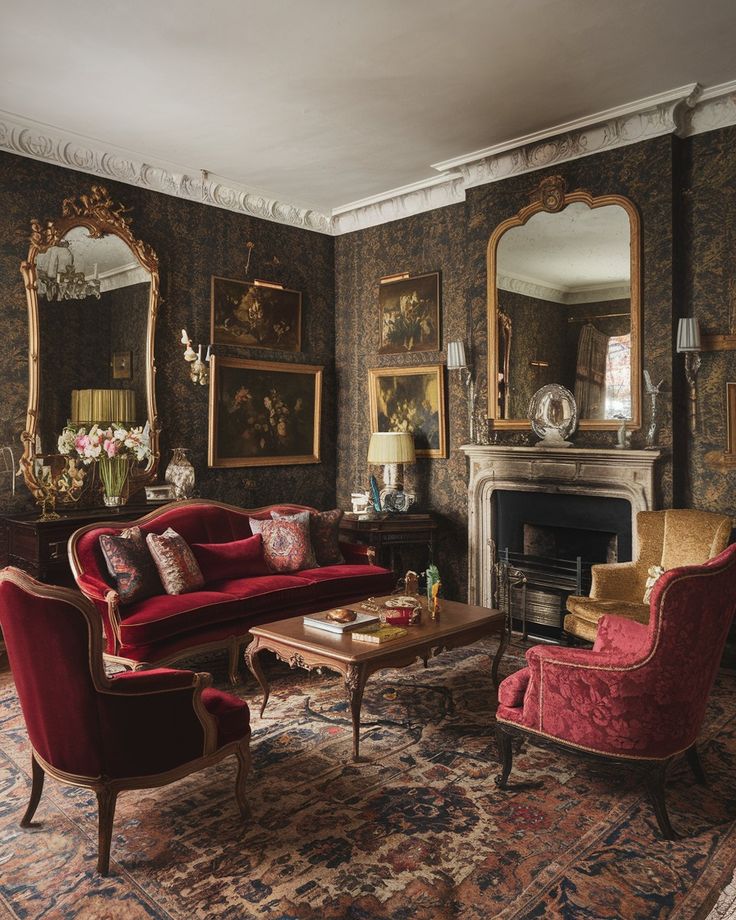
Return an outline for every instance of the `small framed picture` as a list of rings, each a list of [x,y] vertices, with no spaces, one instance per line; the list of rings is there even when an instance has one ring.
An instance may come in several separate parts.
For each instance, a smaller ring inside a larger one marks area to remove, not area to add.
[[[423,351],[438,351],[440,347],[440,318],[439,273],[435,272],[418,276],[381,282],[379,286],[380,337],[379,354],[398,354]]]
[[[239,467],[318,463],[320,459],[320,417],[323,368],[319,366],[279,363],[212,356],[211,373],[209,431],[209,466],[214,467]]]
[[[112,352],[112,375],[113,379],[132,379],[132,351]]]
[[[416,455],[420,457],[446,458],[446,449],[443,365],[426,366],[393,368],[377,368],[369,370],[369,395],[372,432],[411,431],[414,435]]]
[[[301,321],[302,293],[264,282],[248,282],[212,276],[211,297],[211,343],[216,344],[238,345],[293,352],[301,351]]]

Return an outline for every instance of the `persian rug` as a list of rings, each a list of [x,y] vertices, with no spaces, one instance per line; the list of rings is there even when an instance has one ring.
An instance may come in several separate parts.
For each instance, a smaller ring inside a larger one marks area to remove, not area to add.
[[[492,729],[496,698],[489,675],[494,645],[489,642],[443,654],[428,665],[381,672],[368,680],[363,707],[362,753],[370,760],[353,765],[349,711],[339,677],[327,673],[308,673],[267,660],[273,691],[263,719],[258,717],[259,691],[249,675],[238,692],[252,704],[254,769],[248,784],[253,821],[241,823],[233,796],[235,761],[224,763],[165,788],[121,794],[114,827],[110,877],[95,874],[97,821],[95,795],[48,780],[33,830],[18,827],[30,790],[28,740],[10,676],[0,678],[0,902],[12,918],[154,918],[158,920],[261,918],[265,920],[443,920],[449,918],[516,920],[607,920],[704,920],[733,876],[736,851],[736,673],[721,672],[712,696],[700,744],[710,786],[696,786],[685,764],[674,767],[666,790],[672,821],[685,838],[663,842],[643,790],[630,773],[528,744],[515,757],[511,789],[501,793],[492,782],[498,768]],[[223,660],[215,658],[195,665],[212,669],[219,686],[226,686]],[[506,674],[522,665],[522,649],[512,650],[501,665]]]

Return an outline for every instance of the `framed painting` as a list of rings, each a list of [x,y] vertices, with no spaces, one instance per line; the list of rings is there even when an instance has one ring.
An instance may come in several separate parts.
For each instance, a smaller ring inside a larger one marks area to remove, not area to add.
[[[411,431],[414,436],[417,457],[446,458],[446,428],[444,404],[444,381],[442,364],[428,366],[393,368],[377,368],[369,370],[369,395],[372,432]]]
[[[422,351],[438,351],[440,347],[439,273],[435,272],[418,276],[382,282],[379,287],[380,334],[379,354],[399,354]]]
[[[293,352],[301,351],[301,310],[302,296],[300,292],[261,282],[248,282],[213,276],[211,282],[211,343],[216,344],[238,345]]]
[[[279,363],[213,356],[210,363],[211,371],[208,462],[210,467],[241,467],[320,463],[320,417],[323,367],[317,366]]]
[[[113,352],[111,362],[113,379],[132,379],[132,351],[121,351],[119,352]]]

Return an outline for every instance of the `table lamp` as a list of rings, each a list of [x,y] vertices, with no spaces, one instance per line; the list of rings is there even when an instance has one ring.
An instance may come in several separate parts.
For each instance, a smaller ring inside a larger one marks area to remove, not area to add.
[[[367,459],[369,464],[380,464],[384,466],[383,476],[384,486],[380,493],[381,505],[382,509],[392,511],[406,511],[414,501],[414,496],[403,491],[403,467],[405,463],[413,463],[416,457],[413,436],[410,432],[376,432],[371,435]]]

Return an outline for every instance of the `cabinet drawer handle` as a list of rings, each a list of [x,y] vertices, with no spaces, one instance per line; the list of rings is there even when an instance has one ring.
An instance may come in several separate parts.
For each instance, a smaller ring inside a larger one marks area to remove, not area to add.
[[[50,559],[62,559],[66,554],[67,542],[64,540],[48,544],[49,552]]]

